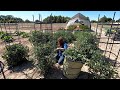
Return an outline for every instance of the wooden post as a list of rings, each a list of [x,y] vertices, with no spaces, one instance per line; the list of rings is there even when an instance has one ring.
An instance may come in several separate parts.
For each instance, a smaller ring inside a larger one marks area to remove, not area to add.
[[[40,15],[41,19],[40,20],[40,28],[42,31],[42,15]]]
[[[40,18],[41,20],[41,15],[39,13],[39,19],[40,29],[41,31],[41,21]]]
[[[34,16],[33,14],[33,18],[34,30],[36,31],[35,27]]]
[[[4,21],[4,25],[6,33],[7,33],[7,31],[5,23],[5,18]]]
[[[52,29],[52,12],[50,17],[51,21],[50,19],[51,22],[51,31]]]
[[[100,13],[98,16],[98,20],[96,30],[96,35],[97,35],[98,23],[99,23]]]
[[[100,31],[99,41],[98,46],[99,48],[99,45],[101,37],[103,25],[103,23]]]

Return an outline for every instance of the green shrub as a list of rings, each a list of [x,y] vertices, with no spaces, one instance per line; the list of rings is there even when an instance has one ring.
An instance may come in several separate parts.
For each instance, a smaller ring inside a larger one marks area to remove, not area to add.
[[[109,34],[113,34],[117,31],[112,29],[110,29],[112,30],[108,29],[105,31],[105,35],[107,36]]]
[[[53,39],[53,37],[51,33],[44,33],[40,31],[33,31],[31,34],[29,39],[32,44],[33,42],[33,45],[38,45],[42,43],[43,44],[49,42],[51,42]]]
[[[41,70],[44,75],[47,73],[52,64],[52,62],[53,58],[52,60],[53,56],[52,53],[54,50],[52,43],[48,43],[44,44],[39,44],[39,46],[35,47],[34,46],[35,57],[37,58],[38,62],[38,66]]]
[[[24,31],[21,35],[22,38],[28,38],[29,36],[29,34],[25,32]]]
[[[53,57],[52,53],[53,55],[54,48],[56,44],[53,39],[53,37],[51,33],[44,33],[40,31],[33,31],[30,36],[29,40],[31,41],[32,44],[33,42],[34,48],[35,57],[38,61],[38,66],[41,70],[44,75],[47,73],[52,64]]]
[[[76,48],[77,48],[78,51],[79,49],[79,53],[85,57],[83,58],[90,59],[96,50],[98,50],[97,43],[97,39],[94,35],[89,32],[79,31],[81,32],[78,32],[74,34],[76,38],[76,41],[78,41],[74,43]]]
[[[72,32],[66,31],[62,30],[64,31],[59,31],[55,33],[54,34],[54,40],[58,41],[56,40],[61,36],[65,39],[67,43],[72,43],[75,39],[75,38]]]
[[[11,36],[4,36],[2,39],[3,41],[8,43],[13,42],[13,37]]]
[[[0,36],[3,34],[5,33],[2,31],[0,31]]]
[[[86,25],[79,25],[80,29],[85,30],[90,30],[90,28]]]
[[[23,44],[12,44],[14,45],[7,46],[5,49],[5,51],[2,57],[7,60],[8,67],[9,66],[14,66],[19,65],[19,63],[27,59],[25,58],[28,57],[29,48],[26,46],[21,45]]]
[[[73,30],[77,28],[77,25],[70,25],[68,28],[68,30]]]
[[[81,52],[76,48],[70,48],[66,50],[65,49],[64,54],[66,57],[67,58],[70,60],[76,62],[74,61],[78,61],[84,64],[85,64],[86,60],[86,59],[82,53],[81,55]]]
[[[13,32],[18,36],[22,36],[20,37],[25,38],[29,37],[29,34],[25,32],[17,31]]]
[[[84,55],[88,58],[92,58],[90,57],[92,56],[94,51],[97,50],[98,50],[97,44],[98,46],[98,41],[95,35],[94,35],[89,32],[77,32],[75,35],[77,42],[75,43],[75,47],[79,49],[82,53]]]
[[[2,39],[6,36],[9,36],[9,34],[5,32],[1,32],[0,37],[0,39]]]
[[[104,56],[103,58],[102,52],[97,46],[98,42],[96,36],[92,34],[89,32],[78,32],[80,33],[76,33],[75,35],[77,39],[77,43],[76,41],[75,46],[79,52],[80,56],[82,56],[86,59],[84,59],[86,63],[89,67],[89,71],[92,75],[93,73],[93,78],[98,79],[105,79],[116,78],[117,74],[117,72],[116,72],[114,67],[113,66],[110,62],[111,61],[106,60]],[[77,56],[73,55],[73,56],[77,57],[78,55],[74,52]]]
[[[13,38],[9,33],[1,32],[0,33],[0,37],[3,41],[8,43],[13,42]]]
[[[118,74],[115,68],[111,62],[105,59],[100,51],[99,50],[95,52],[92,56],[91,60],[88,61],[89,71],[92,75],[93,73],[93,79],[113,79],[111,78],[115,79],[118,75]]]

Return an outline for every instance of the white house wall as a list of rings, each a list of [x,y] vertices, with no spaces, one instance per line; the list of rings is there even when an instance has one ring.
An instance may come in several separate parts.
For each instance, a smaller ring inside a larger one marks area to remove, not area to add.
[[[88,25],[86,26],[90,27],[90,21],[81,19],[78,17],[75,18],[71,20],[70,19],[66,26],[66,28],[69,26],[74,24],[77,19],[81,21],[83,21],[84,25]]]

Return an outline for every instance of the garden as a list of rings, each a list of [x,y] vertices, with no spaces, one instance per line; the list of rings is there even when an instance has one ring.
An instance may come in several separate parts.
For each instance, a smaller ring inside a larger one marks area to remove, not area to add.
[[[0,41],[5,43],[5,47],[2,57],[6,62],[8,69],[12,69],[22,64],[27,61],[31,61],[34,65],[36,67],[39,69],[40,69],[40,75],[41,73],[44,77],[45,80],[47,76],[48,76],[52,69],[54,69],[55,59],[56,52],[54,51],[57,47],[57,40],[61,35],[68,44],[69,46],[70,47],[62,53],[65,55],[65,59],[63,65],[62,72],[63,76],[69,79],[77,79],[81,72],[81,69],[84,65],[88,67],[88,72],[86,73],[89,73],[88,79],[114,79],[118,77],[118,75],[116,69],[112,63],[104,58],[103,53],[98,47],[98,40],[95,34],[90,31],[88,27],[80,25],[81,26],[79,26],[81,30],[73,30],[77,27],[73,26],[71,26],[67,29],[69,30],[58,30],[58,31],[54,33],[50,32],[44,32],[36,30],[32,31],[29,33],[17,31],[13,32],[15,33],[10,33],[1,31],[0,34],[0,39],[2,40]],[[22,44],[20,40],[21,39],[25,38],[31,45],[31,47],[29,47],[25,44]],[[17,39],[19,42],[20,43],[14,43]],[[71,46],[69,45],[73,45],[74,46]]]

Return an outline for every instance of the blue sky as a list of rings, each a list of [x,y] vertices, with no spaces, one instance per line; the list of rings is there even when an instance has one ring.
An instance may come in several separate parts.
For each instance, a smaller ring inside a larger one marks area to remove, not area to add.
[[[50,15],[52,12],[52,15],[57,15],[55,16],[59,15],[64,16],[73,17],[75,14],[80,13],[90,18],[90,20],[97,20],[98,18],[99,13],[101,18],[102,17],[105,15],[108,17],[113,18],[113,16],[114,12],[116,12],[115,20],[119,19],[120,17],[120,11],[5,11],[0,11],[0,15],[13,15],[13,16],[22,18],[24,20],[28,19],[32,21],[33,20],[32,17],[33,14],[35,18],[36,19],[34,20],[39,19],[39,14],[41,14],[43,19]]]

